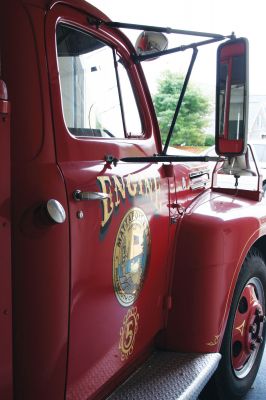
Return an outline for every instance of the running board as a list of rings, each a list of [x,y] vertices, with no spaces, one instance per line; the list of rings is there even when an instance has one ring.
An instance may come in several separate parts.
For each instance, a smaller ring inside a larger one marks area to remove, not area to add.
[[[164,400],[196,400],[198,396],[213,374],[218,366],[221,356],[219,353],[196,354],[188,354],[158,351],[156,352],[120,386],[106,399],[111,400],[153,400],[157,399]]]

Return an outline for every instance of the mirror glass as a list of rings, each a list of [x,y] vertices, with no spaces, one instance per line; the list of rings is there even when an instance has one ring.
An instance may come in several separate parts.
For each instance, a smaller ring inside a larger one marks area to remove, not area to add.
[[[135,46],[136,51],[138,55],[143,55],[152,54],[161,51],[166,50],[168,46],[168,41],[167,37],[163,34],[159,32],[146,31],[142,31],[137,40]]]
[[[216,113],[216,149],[218,154],[237,154],[243,154],[246,150],[247,124],[248,100],[247,48],[247,44],[246,39],[241,38],[233,41],[227,42],[219,46],[218,52],[217,75]]]

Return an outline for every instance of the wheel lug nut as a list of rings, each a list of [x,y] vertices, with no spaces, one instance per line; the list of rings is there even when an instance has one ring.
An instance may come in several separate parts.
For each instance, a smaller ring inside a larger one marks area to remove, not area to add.
[[[256,330],[256,326],[255,328],[254,325],[250,325],[249,330],[250,333],[255,334]]]
[[[263,337],[262,336],[258,336],[256,340],[256,342],[261,344],[263,341]]]
[[[255,313],[255,315],[260,317],[261,315],[262,317],[262,312],[260,308],[256,308]]]
[[[250,346],[250,350],[253,351],[256,349],[256,344],[253,342],[251,342]]]

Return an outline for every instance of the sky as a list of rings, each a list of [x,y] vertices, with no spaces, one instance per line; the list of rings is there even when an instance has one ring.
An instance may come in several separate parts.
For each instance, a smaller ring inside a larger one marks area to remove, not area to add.
[[[213,0],[163,0],[163,2],[139,0],[128,1],[124,0],[90,0],[89,2],[98,8],[114,21],[163,26],[179,29],[210,32],[228,35],[235,31],[236,37],[247,37],[249,41],[249,82],[251,95],[266,95],[266,0],[225,0],[221,1]],[[208,94],[213,95],[216,69],[216,52],[217,44],[200,47],[191,80],[198,85]],[[156,92],[156,83],[162,71],[166,69],[185,74],[188,59],[183,53],[165,57],[159,60],[142,63],[152,92]],[[169,47],[183,44],[184,37],[177,35],[169,35]],[[126,32],[133,42],[139,34],[129,30]],[[188,41],[202,40],[190,37]]]

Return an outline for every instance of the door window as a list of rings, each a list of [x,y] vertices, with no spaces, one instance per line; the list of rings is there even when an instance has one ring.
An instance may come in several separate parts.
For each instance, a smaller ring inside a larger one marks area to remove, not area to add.
[[[57,52],[63,112],[66,125],[70,133],[77,137],[84,136],[92,137],[121,138],[128,136],[142,136],[142,129],[137,106],[127,72],[123,65],[122,60],[114,49],[87,33],[64,24],[59,24],[56,31],[57,39]]]

